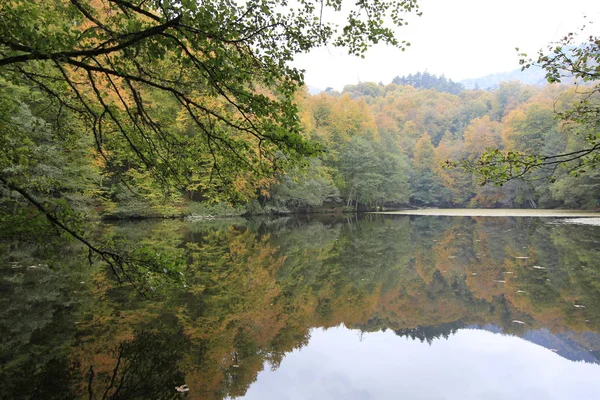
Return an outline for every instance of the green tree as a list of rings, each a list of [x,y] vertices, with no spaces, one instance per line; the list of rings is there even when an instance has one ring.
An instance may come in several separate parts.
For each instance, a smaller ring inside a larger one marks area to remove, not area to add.
[[[365,204],[371,204],[383,197],[383,194],[381,190],[384,183],[384,178],[381,174],[381,161],[376,152],[372,143],[363,137],[355,136],[352,139],[343,150],[340,156],[340,168],[345,184],[345,196],[347,199],[346,205],[350,206],[353,202],[357,210],[360,203]]]
[[[303,208],[314,208],[322,206],[325,203],[334,203],[340,200],[340,193],[338,189],[335,185],[329,169],[325,167],[319,159],[312,159],[307,167],[303,170],[294,169],[278,178],[278,183],[273,186],[270,191],[270,195],[272,202],[292,210]]]
[[[410,74],[407,76],[396,76],[392,81],[392,83],[400,85],[409,85],[416,88],[431,89],[441,92],[445,92],[453,94],[458,94],[464,90],[464,88],[462,84],[454,82],[450,79],[446,79],[444,75],[438,77],[434,74],[432,75],[426,71],[422,73],[418,72],[414,75]]]
[[[408,204],[409,200],[409,187],[410,171],[408,163],[404,154],[385,151],[380,145],[381,169],[381,174],[383,177],[383,182],[381,186],[381,196],[380,203]]]
[[[445,192],[447,189],[443,187],[442,180],[437,174],[434,167],[435,157],[434,147],[428,134],[424,134],[415,145],[413,164],[413,175],[411,181],[411,201],[418,205],[425,205],[438,204],[441,197],[447,197]]]

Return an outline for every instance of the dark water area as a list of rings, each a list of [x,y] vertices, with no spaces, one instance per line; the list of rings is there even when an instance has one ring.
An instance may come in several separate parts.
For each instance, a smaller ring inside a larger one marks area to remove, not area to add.
[[[385,399],[505,399],[509,398],[600,399],[600,227],[560,223],[560,219],[378,215],[361,216],[294,218],[270,220],[219,220],[206,222],[146,221],[103,225],[101,237],[119,237],[185,260],[184,280],[145,300],[131,286],[118,284],[109,268],[87,262],[87,255],[75,246],[49,252],[27,244],[0,244],[0,399]]]

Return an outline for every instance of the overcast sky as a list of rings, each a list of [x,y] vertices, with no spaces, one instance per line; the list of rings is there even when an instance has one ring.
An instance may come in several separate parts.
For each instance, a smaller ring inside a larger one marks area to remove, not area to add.
[[[415,339],[397,336],[392,330],[362,334],[357,330],[351,330],[341,327],[329,329],[312,329],[309,344],[286,355],[278,369],[265,368],[243,398],[247,400],[343,399],[347,400],[384,399],[458,400],[479,399],[491,400],[508,399],[562,399],[595,400],[600,398],[598,380],[600,365],[584,362],[574,362],[562,357],[551,350],[515,336],[502,335],[483,330],[461,329],[447,338],[434,340],[431,344]],[[547,330],[533,331],[533,335],[548,335]],[[560,347],[560,341],[552,343]]]
[[[323,89],[330,87],[340,91],[344,85],[370,81],[388,83],[395,77],[426,70],[437,75],[443,75],[456,81],[468,78],[477,78],[491,73],[504,72],[519,68],[516,46],[532,55],[539,49],[570,31],[576,30],[589,20],[596,21],[595,30],[600,29],[600,0],[505,0],[501,1],[465,0],[420,0],[420,6],[424,14],[420,17],[411,17],[409,25],[398,29],[399,39],[411,42],[412,46],[404,52],[388,46],[377,46],[368,52],[365,59],[347,56],[343,50],[331,47],[318,49],[309,54],[298,57],[295,65],[306,70],[306,81],[308,85]]]

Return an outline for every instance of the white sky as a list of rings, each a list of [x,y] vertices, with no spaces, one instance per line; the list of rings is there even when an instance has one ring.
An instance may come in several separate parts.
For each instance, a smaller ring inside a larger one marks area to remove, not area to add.
[[[312,329],[309,344],[286,355],[278,369],[272,371],[267,364],[242,399],[248,400],[343,399],[347,400],[370,399],[428,399],[463,400],[536,399],[553,400],[562,399],[595,400],[600,399],[600,388],[598,384],[600,365],[568,360],[548,349],[517,337],[497,334],[481,330],[462,329],[445,339],[434,340],[431,344],[397,336],[391,331],[370,333],[360,336],[358,331],[339,327],[326,330]]]
[[[500,1],[470,0],[420,0],[421,17],[411,16],[409,25],[398,29],[399,39],[409,41],[412,45],[404,52],[389,46],[378,46],[368,51],[365,59],[347,56],[343,50],[331,47],[317,49],[309,54],[298,56],[295,65],[306,70],[305,78],[308,85],[323,89],[330,87],[340,91],[344,85],[370,81],[388,83],[395,77],[426,70],[437,75],[443,75],[456,81],[468,78],[476,78],[492,73],[509,71],[519,68],[516,46],[532,56],[539,49],[572,31],[577,30],[589,20],[597,21],[593,27],[596,34],[600,34],[600,0],[504,0]]]

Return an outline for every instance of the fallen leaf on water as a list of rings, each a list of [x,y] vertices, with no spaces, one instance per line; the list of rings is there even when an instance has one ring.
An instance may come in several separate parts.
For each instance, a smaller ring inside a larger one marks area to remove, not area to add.
[[[190,392],[189,391],[189,387],[185,384],[178,387],[175,387],[176,391],[182,393]]]

